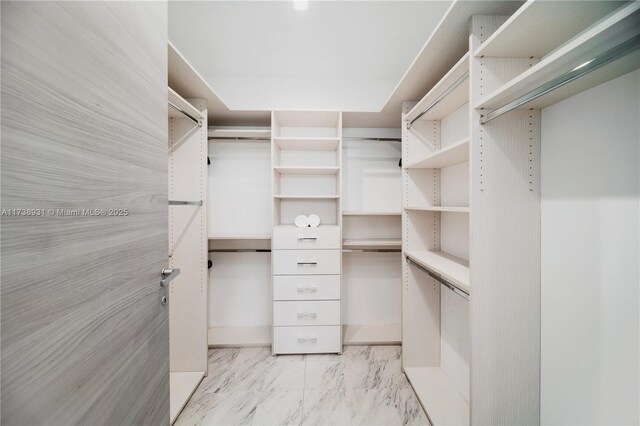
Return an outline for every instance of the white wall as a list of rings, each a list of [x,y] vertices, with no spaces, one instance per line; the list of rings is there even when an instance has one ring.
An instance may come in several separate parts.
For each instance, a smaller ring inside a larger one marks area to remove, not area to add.
[[[640,71],[636,71],[542,110],[542,195],[541,218],[542,222],[541,343],[541,420],[543,424],[638,424],[640,420],[639,364],[640,210]]]

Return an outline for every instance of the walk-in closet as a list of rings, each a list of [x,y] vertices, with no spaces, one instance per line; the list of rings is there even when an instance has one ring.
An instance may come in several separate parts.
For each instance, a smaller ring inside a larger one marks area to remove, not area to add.
[[[593,0],[283,1],[155,1],[151,2],[2,2],[1,279],[1,418],[6,425],[546,425],[640,425],[640,1]]]

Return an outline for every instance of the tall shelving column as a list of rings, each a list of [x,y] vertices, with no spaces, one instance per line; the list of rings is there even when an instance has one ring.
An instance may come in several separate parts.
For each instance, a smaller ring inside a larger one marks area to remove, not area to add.
[[[272,112],[272,160],[273,220],[272,255],[273,290],[273,354],[302,353],[342,353],[341,255],[342,235],[341,195],[342,135],[341,112]],[[317,227],[298,228],[294,223],[297,215],[319,215],[321,224]]]
[[[403,104],[403,251],[406,261],[403,265],[403,368],[432,424],[469,424],[470,398],[469,392],[470,342],[469,312],[472,295],[469,274],[469,214],[471,210],[469,202],[469,55],[465,54],[418,104],[408,103]]]

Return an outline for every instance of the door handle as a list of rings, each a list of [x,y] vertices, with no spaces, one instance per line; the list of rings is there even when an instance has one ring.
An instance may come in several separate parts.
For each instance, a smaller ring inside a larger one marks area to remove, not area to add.
[[[180,274],[180,269],[178,268],[166,268],[162,270],[161,275],[162,278],[160,282],[160,286],[164,287],[176,277]]]

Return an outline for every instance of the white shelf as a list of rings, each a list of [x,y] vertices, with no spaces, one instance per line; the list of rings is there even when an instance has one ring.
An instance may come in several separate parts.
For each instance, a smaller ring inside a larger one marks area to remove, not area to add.
[[[271,326],[250,326],[246,327],[213,327],[208,329],[208,343],[209,347],[262,347],[271,345]]]
[[[631,2],[548,55],[538,63],[483,98],[476,104],[475,108],[495,109],[501,107],[539,87],[566,72],[570,71],[621,43],[640,32],[640,2]],[[543,108],[575,94],[636,69],[640,66],[640,51],[635,51],[618,60],[549,93],[521,106],[521,108]]]
[[[434,426],[443,425],[469,425],[469,405],[460,392],[456,388],[443,370],[438,367],[415,367],[404,369],[406,375],[426,413],[430,421]]]
[[[344,239],[342,245],[343,249],[390,249],[401,248],[402,242],[401,238],[393,239],[385,239],[374,238],[370,239]]]
[[[340,144],[340,138],[334,137],[326,138],[304,137],[275,137],[273,139],[277,147],[282,150],[311,151],[332,151],[337,150]]]
[[[338,173],[340,169],[339,167],[283,167],[277,166],[273,168],[277,172],[281,174],[294,175],[334,175]]]
[[[210,240],[267,240],[271,239],[271,233],[257,233],[255,234],[217,234],[209,235],[208,238]]]
[[[468,261],[451,255],[441,251],[415,250],[408,250],[403,253],[416,263],[427,269],[432,271],[440,275],[453,285],[465,292],[471,294],[469,275],[469,268]]]
[[[190,115],[199,120],[203,119],[202,113],[196,108],[172,89],[168,86],[168,101],[171,102],[179,108]],[[169,106],[168,109],[168,116],[171,118],[188,118],[182,114],[175,109]]]
[[[407,210],[414,211],[426,211],[443,212],[466,213],[470,213],[470,208],[467,206],[463,207],[449,206],[433,206],[421,207],[409,206],[404,208]]]
[[[341,197],[338,195],[274,195],[274,198],[281,199],[309,199],[311,200],[315,199],[319,200],[324,199],[338,199]]]
[[[464,138],[464,139],[442,149],[429,154],[423,158],[415,160],[405,166],[406,169],[434,169],[441,168],[469,161],[469,149],[470,141],[469,137]]]
[[[194,372],[170,372],[170,422],[172,425],[175,420],[186,404],[204,376],[204,371],[198,371]]]
[[[354,211],[346,211],[342,212],[343,217],[344,216],[400,216],[402,212],[374,212]]]
[[[622,5],[621,1],[554,1],[534,0],[527,2],[519,9],[477,49],[474,56],[483,57],[541,58],[579,33],[598,20]]]
[[[343,329],[343,343],[346,345],[380,345],[399,344],[402,340],[402,326],[399,324],[384,324],[380,325],[345,325]]]
[[[414,107],[406,116],[406,120],[409,122],[413,120],[427,108],[452,86],[452,84],[469,71],[469,53],[467,52],[454,66]],[[469,101],[469,78],[459,85],[452,91],[439,101],[431,110],[420,118],[420,120],[441,120]]]

